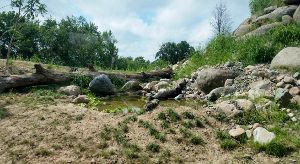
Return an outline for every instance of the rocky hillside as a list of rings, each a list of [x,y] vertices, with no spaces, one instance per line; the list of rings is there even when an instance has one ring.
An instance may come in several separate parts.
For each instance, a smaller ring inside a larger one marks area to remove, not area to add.
[[[265,15],[254,15],[250,18],[247,19],[243,22],[241,24],[234,32],[234,36],[239,37],[260,36],[264,35],[265,34],[270,30],[279,26],[285,25],[289,24],[293,22],[300,24],[300,5],[299,7],[300,1],[298,0],[284,0],[284,6],[279,7],[275,6],[271,6],[264,9],[263,14]]]

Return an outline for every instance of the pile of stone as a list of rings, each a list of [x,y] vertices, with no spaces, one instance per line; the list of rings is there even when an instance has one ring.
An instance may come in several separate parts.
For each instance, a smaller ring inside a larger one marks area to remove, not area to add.
[[[300,5],[299,7],[300,1],[298,0],[283,0],[285,5],[280,7],[276,6],[271,6],[264,9],[263,15],[260,16],[254,15],[250,18],[246,19],[234,32],[234,36],[239,37],[255,36],[259,36],[263,35],[270,30],[274,28],[279,26],[288,24],[292,22],[296,22],[296,23],[300,24]]]

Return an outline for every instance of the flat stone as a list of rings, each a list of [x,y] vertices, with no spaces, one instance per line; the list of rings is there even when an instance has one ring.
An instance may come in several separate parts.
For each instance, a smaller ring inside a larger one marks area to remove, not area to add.
[[[294,117],[290,119],[294,122],[297,122],[297,118],[295,117]]]
[[[289,113],[288,116],[292,118],[292,117],[296,116],[292,113]]]
[[[260,127],[256,128],[253,132],[254,140],[254,142],[258,142],[260,144],[267,144],[269,143],[275,138],[275,134],[272,132],[270,132],[264,128]]]
[[[242,128],[237,128],[235,129],[231,129],[229,132],[230,136],[235,137],[233,138],[237,138],[241,136],[245,133],[245,130]]]

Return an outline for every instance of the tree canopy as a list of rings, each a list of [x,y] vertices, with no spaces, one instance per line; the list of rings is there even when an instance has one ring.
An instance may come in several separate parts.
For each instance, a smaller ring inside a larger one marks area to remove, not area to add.
[[[176,64],[176,63],[189,57],[191,53],[192,53],[196,50],[185,41],[182,41],[179,43],[169,42],[162,44],[161,48],[159,50],[156,54],[156,58],[166,61],[170,62],[172,64]]]

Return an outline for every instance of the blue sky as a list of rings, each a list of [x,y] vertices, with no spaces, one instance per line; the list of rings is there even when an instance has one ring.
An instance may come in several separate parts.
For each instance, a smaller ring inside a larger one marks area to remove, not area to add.
[[[60,19],[66,16],[74,15],[75,16],[84,16],[90,21],[96,23],[101,31],[107,30],[111,30],[118,41],[119,55],[124,56],[143,56],[147,59],[154,60],[155,54],[158,50],[161,44],[168,41],[177,42],[184,40],[188,41],[191,45],[196,46],[205,44],[212,36],[212,32],[210,24],[213,9],[220,0],[133,0],[40,0],[47,5],[48,14],[55,18]],[[250,15],[248,6],[249,0],[223,0],[227,5],[230,14],[233,21],[233,30],[245,19]],[[7,2],[10,0],[2,0],[1,6]]]

